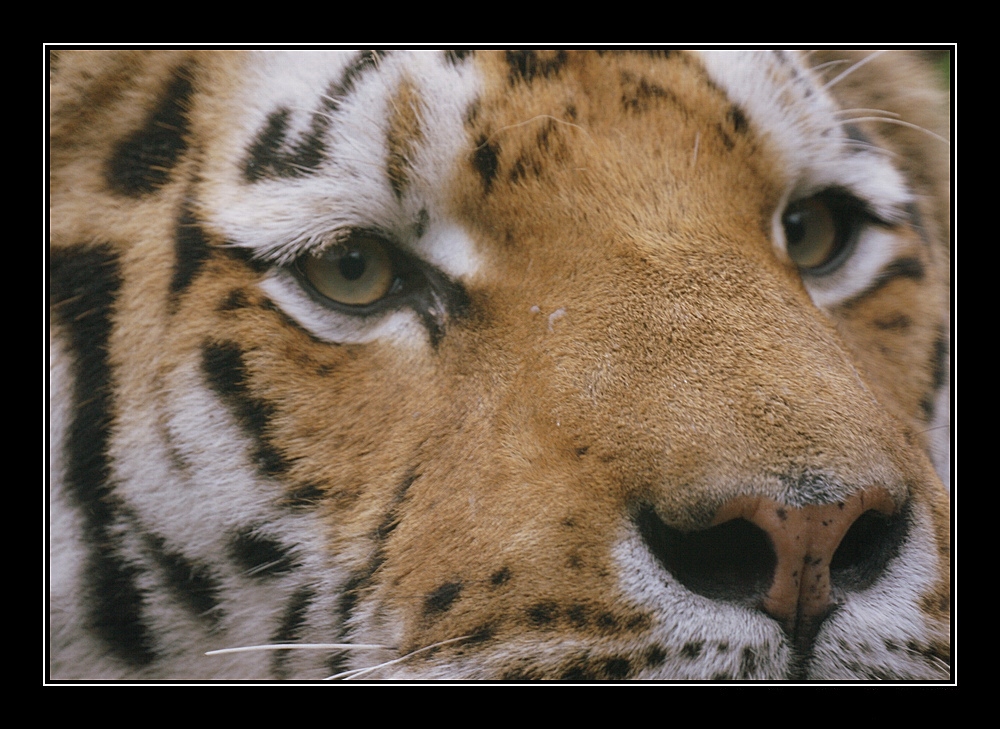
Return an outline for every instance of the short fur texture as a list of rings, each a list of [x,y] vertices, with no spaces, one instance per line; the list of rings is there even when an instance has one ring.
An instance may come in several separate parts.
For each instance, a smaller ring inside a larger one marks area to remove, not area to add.
[[[947,103],[923,57],[912,53],[640,52],[54,52],[51,59],[50,436],[50,670],[52,679],[694,679],[946,679],[950,676],[949,387],[949,164]],[[387,286],[362,303],[340,300],[340,274],[354,282],[362,269],[386,274]],[[814,261],[796,247],[813,234],[837,244]],[[208,655],[210,650],[276,644],[294,647]],[[321,255],[333,261],[333,284],[312,267]]]

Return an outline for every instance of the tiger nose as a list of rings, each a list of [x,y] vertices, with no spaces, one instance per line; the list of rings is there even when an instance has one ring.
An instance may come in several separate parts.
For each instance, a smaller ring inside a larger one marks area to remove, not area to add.
[[[875,486],[835,503],[792,507],[763,496],[738,497],[722,504],[707,530],[685,533],[669,528],[648,508],[636,518],[640,534],[659,561],[677,580],[695,592],[719,601],[735,602],[761,609],[773,617],[798,646],[805,648],[811,643],[833,604],[833,588],[861,590],[877,578],[902,539],[902,523],[895,503],[885,488]],[[831,575],[838,576],[834,586]]]
[[[857,493],[841,502],[792,508],[765,497],[750,497],[738,499],[725,504],[717,513],[713,523],[720,524],[741,518],[761,529],[769,538],[775,557],[773,576],[760,604],[761,608],[781,623],[786,632],[805,642],[811,641],[831,606],[831,566],[845,537],[861,516],[871,511],[890,517],[896,509],[885,489],[875,488]]]

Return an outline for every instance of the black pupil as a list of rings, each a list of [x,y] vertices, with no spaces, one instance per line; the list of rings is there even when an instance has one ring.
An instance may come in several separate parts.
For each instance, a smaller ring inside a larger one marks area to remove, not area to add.
[[[798,243],[804,238],[805,232],[805,216],[800,212],[792,212],[785,215],[784,224],[787,243],[791,245]]]
[[[359,279],[364,274],[366,267],[366,262],[361,252],[357,251],[351,251],[340,258],[338,265],[340,272],[345,279],[352,281]]]

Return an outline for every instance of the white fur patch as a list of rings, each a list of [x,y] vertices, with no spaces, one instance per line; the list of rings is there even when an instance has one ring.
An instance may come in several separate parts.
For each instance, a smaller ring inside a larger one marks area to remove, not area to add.
[[[483,266],[472,238],[446,214],[448,186],[461,157],[472,152],[463,124],[469,106],[479,93],[481,83],[472,64],[451,64],[440,51],[388,52],[377,60],[378,69],[365,69],[353,77],[351,89],[338,99],[322,138],[326,150],[317,168],[297,177],[245,181],[241,165],[256,136],[267,126],[269,114],[288,109],[290,119],[285,144],[309,133],[311,120],[324,106],[324,96],[358,57],[356,52],[297,52],[253,54],[248,61],[244,85],[235,95],[227,123],[240,132],[221,143],[223,150],[206,161],[204,215],[211,227],[235,245],[252,251],[255,256],[285,266],[306,253],[315,253],[361,229],[378,231],[402,251],[421,259],[454,280],[470,278]],[[413,313],[400,310],[372,319],[339,314],[315,304],[292,276],[278,272],[270,276],[262,287],[285,312],[318,337],[331,342],[363,343],[388,338],[398,343],[415,341],[426,334]],[[405,83],[417,94],[420,132],[409,159],[408,183],[400,196],[394,191],[387,171],[389,123],[395,96]]]
[[[470,153],[463,122],[469,104],[476,98],[481,84],[471,64],[451,65],[440,52],[406,52],[389,52],[378,61],[378,72],[360,72],[348,94],[340,99],[323,136],[326,147],[320,167],[298,178],[262,179],[250,184],[242,178],[240,166],[256,135],[266,126],[268,115],[283,108],[290,109],[290,140],[308,131],[309,120],[322,107],[324,90],[332,87],[358,55],[352,52],[255,54],[248,64],[246,85],[236,94],[228,123],[241,131],[221,144],[228,147],[206,162],[205,216],[212,227],[238,246],[252,250],[259,257],[285,265],[306,252],[316,252],[357,228],[383,231],[394,243],[426,260],[453,278],[468,276],[481,265],[471,239],[445,216],[445,195],[459,156]],[[393,193],[386,167],[388,126],[393,98],[403,81],[413,85],[420,99],[421,139],[413,156],[410,184],[400,199]],[[255,100],[247,110],[246,99]]]
[[[871,678],[878,670],[887,678],[910,678],[941,679],[949,677],[950,668],[942,662],[938,664],[908,646],[925,645],[936,640],[947,643],[947,634],[937,634],[920,608],[923,596],[929,593],[938,575],[937,557],[933,549],[933,531],[928,515],[917,512],[912,515],[912,532],[878,581],[869,589],[851,594],[848,599],[842,599],[819,633],[813,651],[812,671],[815,675],[830,678]],[[858,663],[864,666],[866,673],[859,676],[856,672]]]
[[[781,162],[785,188],[784,204],[777,209],[772,223],[772,238],[780,256],[786,256],[782,218],[786,205],[828,189],[848,190],[887,224],[906,220],[905,207],[913,200],[903,175],[896,170],[885,151],[870,146],[860,147],[845,133],[846,118],[817,76],[800,62],[796,54],[747,51],[701,53],[701,58],[710,76],[744,112]],[[861,231],[851,258],[835,273],[819,277],[805,276],[805,284],[817,306],[829,308],[862,292],[897,253],[897,239],[884,229],[871,225]]]
[[[627,598],[658,619],[652,630],[658,641],[665,647],[670,665],[667,673],[677,679],[711,679],[719,675],[764,680],[780,680],[785,678],[792,656],[784,636],[778,624],[762,612],[700,596],[688,590],[662,568],[636,533],[632,531],[613,550],[614,560],[618,567],[620,587]],[[726,652],[704,653],[697,662],[684,657],[684,646],[689,643],[722,643],[728,646]],[[748,653],[753,656],[757,668],[748,672],[741,662]]]
[[[381,315],[361,317],[336,312],[317,303],[305,292],[295,278],[285,271],[271,273],[259,286],[281,309],[318,338],[332,343],[361,344],[376,341],[390,341],[398,345],[414,345],[426,340],[427,333],[414,312],[406,308],[389,311]]]
[[[829,274],[821,276],[804,275],[804,281],[815,304],[822,308],[832,307],[863,292],[892,261],[901,247],[899,238],[888,230],[872,225],[861,231],[852,253],[840,268]]]
[[[702,62],[715,83],[723,89],[731,100],[739,105],[783,162],[787,185],[794,199],[803,198],[829,187],[839,187],[850,191],[870,205],[880,217],[888,221],[902,218],[904,206],[911,201],[911,195],[902,176],[888,161],[883,151],[872,148],[860,150],[852,144],[844,129],[845,120],[838,115],[839,109],[820,81],[794,54],[752,51],[701,52]]]

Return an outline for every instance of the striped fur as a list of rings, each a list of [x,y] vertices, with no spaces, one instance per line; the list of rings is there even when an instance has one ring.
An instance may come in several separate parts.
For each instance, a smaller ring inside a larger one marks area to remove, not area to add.
[[[923,58],[913,53],[643,52],[57,52],[51,57],[50,434],[50,675],[52,679],[320,679],[335,675],[384,679],[948,679],[950,675],[949,386],[949,157],[945,103]],[[805,515],[858,502],[861,514],[822,566],[831,602],[815,622],[782,618],[769,603],[779,537],[723,516],[748,500]],[[814,211],[831,217],[839,245],[813,265],[796,246]],[[351,281],[374,270],[374,297],[348,301],[317,264],[321,256]],[[205,654],[218,648],[317,643],[326,647]]]

